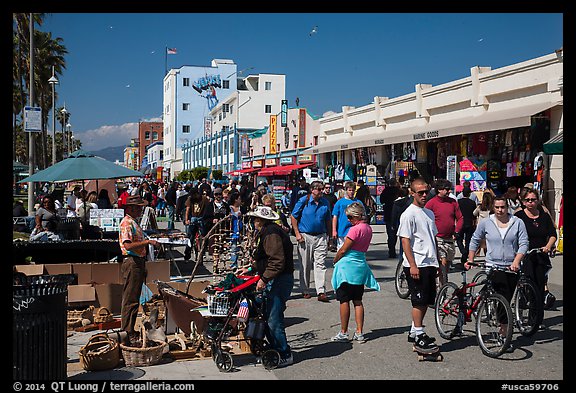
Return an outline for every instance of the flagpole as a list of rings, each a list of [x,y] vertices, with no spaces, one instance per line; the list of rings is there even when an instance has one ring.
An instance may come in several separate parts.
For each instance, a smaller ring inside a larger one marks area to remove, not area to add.
[[[163,76],[166,76],[167,72],[167,56],[168,48],[166,45],[165,50],[165,75]]]

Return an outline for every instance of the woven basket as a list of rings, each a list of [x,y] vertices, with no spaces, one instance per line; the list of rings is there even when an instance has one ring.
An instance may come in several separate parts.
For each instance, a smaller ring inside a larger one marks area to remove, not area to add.
[[[93,315],[94,306],[91,306],[83,310],[68,310],[67,313],[67,319],[69,322],[78,320],[87,319],[93,321],[94,316]]]
[[[80,363],[85,370],[90,371],[95,371],[113,369],[119,364],[120,358],[120,351],[118,342],[112,339],[105,333],[100,333],[91,337],[86,345],[81,348],[79,352],[79,357]]]
[[[101,323],[110,322],[114,320],[112,313],[105,307],[101,307],[101,309],[100,307],[95,315],[94,313],[94,323]]]
[[[150,366],[158,363],[161,359],[163,355],[164,349],[167,345],[166,342],[154,340],[150,340],[158,345],[151,347],[146,347],[146,336],[144,328],[142,326],[142,347],[130,347],[120,343],[120,346],[126,367],[139,367]]]
[[[152,300],[154,301],[147,302],[142,305],[143,313],[147,316],[149,316],[151,311],[155,308],[158,308],[158,320],[164,320],[165,318],[166,307],[164,301],[165,300]]]

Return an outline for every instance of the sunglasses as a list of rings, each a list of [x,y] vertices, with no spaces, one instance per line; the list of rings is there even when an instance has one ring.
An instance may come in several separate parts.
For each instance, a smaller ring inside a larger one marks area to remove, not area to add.
[[[535,198],[525,198],[524,201],[527,202],[535,202],[538,200]]]
[[[421,196],[429,194],[429,190],[424,190],[420,191],[417,191],[416,193]]]

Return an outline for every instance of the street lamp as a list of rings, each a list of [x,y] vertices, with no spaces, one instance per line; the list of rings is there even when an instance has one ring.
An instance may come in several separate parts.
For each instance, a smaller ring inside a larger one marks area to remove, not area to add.
[[[52,149],[52,164],[53,166],[56,162],[56,145],[55,141],[56,137],[55,120],[55,84],[58,84],[58,79],[55,77],[54,72],[54,65],[52,68],[52,76],[48,81],[52,87],[52,126],[53,130]]]
[[[68,148],[68,154],[69,156],[71,152],[72,153],[73,146],[72,145],[72,141],[71,124],[69,123],[66,124],[66,129],[68,137],[68,142],[67,140]]]
[[[65,158],[66,154],[66,142],[65,131],[64,127],[67,120],[67,111],[64,102],[64,106],[61,110],[62,118],[61,116],[62,132],[62,140],[63,154],[63,158]]]

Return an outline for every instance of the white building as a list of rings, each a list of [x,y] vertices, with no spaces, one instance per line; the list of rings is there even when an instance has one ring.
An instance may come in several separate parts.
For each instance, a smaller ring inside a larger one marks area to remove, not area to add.
[[[219,169],[226,173],[239,168],[241,164],[239,152],[239,143],[241,135],[266,127],[270,121],[270,116],[279,113],[282,101],[285,97],[285,75],[262,73],[255,75],[249,75],[244,78],[237,78],[237,90],[221,100],[212,109],[209,114],[211,122],[206,124],[205,134],[181,146],[183,160],[182,169],[189,169],[199,166],[203,166],[213,169]]]
[[[220,59],[213,59],[210,66],[183,66],[177,69],[171,69],[164,78],[163,100],[164,156],[163,167],[169,170],[171,180],[183,169],[182,157],[182,146],[205,134],[206,130],[211,128],[212,122],[210,112],[218,103],[237,91],[236,80],[237,67],[232,60]]]
[[[513,185],[532,176],[528,170],[534,157],[534,146],[539,146],[536,154],[542,150],[542,140],[537,144],[530,140],[539,131],[551,138],[563,132],[563,50],[559,49],[555,53],[493,70],[489,67],[472,67],[469,77],[434,86],[427,84],[417,84],[413,93],[394,98],[376,96],[372,103],[358,108],[343,106],[341,112],[320,119],[320,133],[318,146],[311,148],[310,153],[320,155],[319,163],[322,167],[335,159],[345,165],[355,162],[353,156],[361,149],[368,149],[369,160],[380,165],[379,176],[389,175],[387,169],[402,164],[406,169],[410,164],[418,169],[425,168],[432,162],[446,165],[446,159],[442,162],[436,155],[430,156],[431,146],[435,153],[443,149],[445,154],[457,155],[459,159],[470,153],[470,143],[475,142],[480,135],[488,142],[487,147],[501,156],[482,155],[483,160],[492,160],[501,165],[497,170],[505,175],[506,180]],[[558,213],[563,184],[563,155],[544,156],[544,164],[547,175],[541,189],[548,207]],[[418,157],[406,163],[404,158],[398,159],[407,146],[418,152]],[[527,172],[507,173],[510,167],[519,168]],[[448,177],[446,170],[439,175]],[[514,139],[504,141],[510,134]]]

